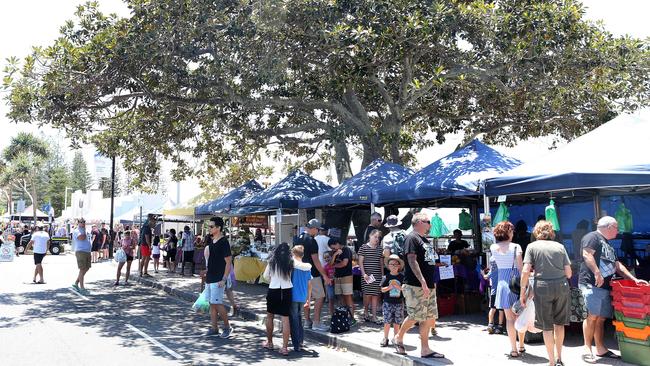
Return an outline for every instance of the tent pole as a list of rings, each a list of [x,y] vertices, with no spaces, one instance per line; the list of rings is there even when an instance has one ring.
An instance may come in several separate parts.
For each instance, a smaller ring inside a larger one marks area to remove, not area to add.
[[[375,207],[374,203],[370,203],[370,210],[371,216],[375,211]]]
[[[594,223],[595,223],[599,220],[601,216],[601,212],[600,195],[600,191],[597,190],[594,196],[594,212],[595,210],[594,217]]]
[[[280,208],[279,207],[278,212],[279,220],[275,219],[278,224],[278,233],[276,233],[277,240],[276,242],[276,246],[282,243],[282,227],[281,229],[282,223],[282,209]]]

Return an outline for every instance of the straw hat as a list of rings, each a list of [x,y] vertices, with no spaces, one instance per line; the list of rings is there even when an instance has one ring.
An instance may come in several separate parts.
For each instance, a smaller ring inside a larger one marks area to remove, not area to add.
[[[385,259],[385,266],[388,267],[391,260],[397,260],[399,263],[400,269],[401,271],[404,267],[404,261],[396,254],[391,254],[390,256]]]

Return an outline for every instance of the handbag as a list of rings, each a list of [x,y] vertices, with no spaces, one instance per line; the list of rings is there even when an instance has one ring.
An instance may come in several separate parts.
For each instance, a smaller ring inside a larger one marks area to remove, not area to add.
[[[122,263],[126,262],[127,258],[125,251],[124,252],[123,248],[119,248],[116,252],[115,254],[115,258],[116,262],[121,263]]]
[[[517,299],[519,299],[520,293],[520,280],[521,282],[520,276],[515,276],[513,275],[510,279],[509,284],[509,288],[512,293],[516,295]],[[511,271],[514,271],[515,267],[516,257],[516,248],[515,248],[513,256],[513,262],[512,266]]]

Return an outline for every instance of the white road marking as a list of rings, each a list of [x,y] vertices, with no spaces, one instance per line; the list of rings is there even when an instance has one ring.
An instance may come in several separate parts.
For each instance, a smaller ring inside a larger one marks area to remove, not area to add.
[[[76,291],[71,288],[68,288],[69,291],[75,294],[83,299],[88,301],[89,299],[85,296]]]
[[[172,356],[177,359],[179,359],[183,358],[181,355],[175,352],[161,343],[155,339],[151,337],[139,329],[134,326],[130,324],[126,324],[126,326],[134,332],[138,334],[154,345],[160,348]]]

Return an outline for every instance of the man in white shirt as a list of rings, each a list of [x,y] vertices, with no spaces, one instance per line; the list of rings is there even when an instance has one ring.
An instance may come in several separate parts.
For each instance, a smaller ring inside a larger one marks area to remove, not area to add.
[[[323,225],[318,228],[318,234],[314,238],[318,245],[318,254],[320,262],[324,265],[324,253],[330,250],[329,245],[328,247],[329,236],[327,236],[329,230]]]
[[[30,242],[29,242],[25,251],[33,245],[33,252],[35,268],[34,274],[33,283],[43,284],[44,282],[43,272],[42,261],[48,250],[49,250],[50,238],[49,234],[45,231],[43,225],[39,224],[37,227],[37,231],[32,235]],[[40,276],[40,280],[36,281],[37,275]]]

